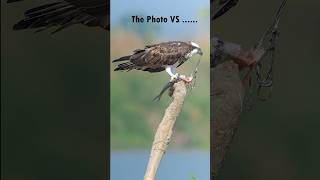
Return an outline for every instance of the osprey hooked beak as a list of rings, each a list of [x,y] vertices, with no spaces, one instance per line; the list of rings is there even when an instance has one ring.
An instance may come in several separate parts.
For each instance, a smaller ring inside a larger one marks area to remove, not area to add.
[[[195,48],[193,49],[197,51],[196,52],[195,54],[199,54],[201,57],[203,54],[203,53],[199,45],[191,41],[190,40],[190,44]]]

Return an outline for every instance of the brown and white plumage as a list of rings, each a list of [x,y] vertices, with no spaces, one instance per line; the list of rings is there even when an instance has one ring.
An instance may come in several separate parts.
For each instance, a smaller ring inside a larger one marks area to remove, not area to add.
[[[134,51],[132,55],[125,56],[115,60],[112,62],[120,62],[125,61],[117,66],[114,70],[116,71],[123,70],[129,71],[134,69],[139,70],[151,72],[159,72],[165,70],[169,66],[174,67],[178,67],[182,65],[186,61],[194,55],[198,54],[202,55],[202,51],[198,45],[192,42],[171,41],[152,45],[148,45],[143,49],[138,49]]]
[[[109,30],[109,1],[103,0],[56,0],[56,2],[44,4],[33,8],[26,11],[24,19],[15,24],[13,28],[15,30],[28,29],[28,28],[37,30],[36,32],[48,29],[49,28],[53,27],[57,28],[52,32],[54,33],[71,26],[77,24],[83,24],[87,26],[94,27],[100,27]],[[9,0],[6,2],[10,3],[19,1],[23,0]]]

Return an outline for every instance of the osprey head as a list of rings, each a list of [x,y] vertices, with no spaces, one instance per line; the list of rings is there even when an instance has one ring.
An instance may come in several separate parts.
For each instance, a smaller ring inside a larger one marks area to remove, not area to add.
[[[192,47],[193,48],[190,55],[192,56],[196,54],[198,54],[202,56],[203,54],[203,53],[199,45],[191,41],[190,40],[190,44]]]

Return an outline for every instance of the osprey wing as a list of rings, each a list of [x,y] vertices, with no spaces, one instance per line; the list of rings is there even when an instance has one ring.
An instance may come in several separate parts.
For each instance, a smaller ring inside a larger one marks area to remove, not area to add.
[[[127,56],[122,57],[113,61],[113,62],[124,61],[128,61],[119,65],[115,70],[130,70],[134,69],[152,72],[156,72],[163,71],[167,65],[181,64],[181,62],[185,62],[187,60],[186,55],[192,50],[192,46],[184,42],[172,41],[173,42],[168,42],[151,45],[146,46],[145,49],[139,49],[135,50],[133,55]]]
[[[150,46],[146,46],[144,50],[144,54],[141,58],[133,59],[131,61],[137,64],[141,64],[160,65],[162,66],[173,65],[182,61],[183,61],[187,60],[186,55],[192,50],[192,46],[184,42],[174,41],[170,42],[162,43]]]
[[[83,24],[87,26],[98,26],[108,30],[109,24],[108,20],[109,14],[109,3],[104,0],[66,0],[64,1],[60,1],[49,3],[30,9],[25,12],[25,18],[20,21],[14,25],[13,29],[16,30],[32,28],[30,29],[36,29],[36,32],[42,31],[52,27],[56,27],[56,29],[53,33],[57,32],[70,26],[76,24]],[[23,0],[8,0],[8,3],[19,1]]]
[[[211,3],[211,19],[214,20],[219,17],[226,13],[228,11],[237,4],[239,0],[212,0],[210,1]]]
[[[95,21],[90,21],[92,22],[85,24],[88,26],[99,26],[105,29],[109,30],[110,26],[109,24],[110,8],[110,1],[108,0],[89,0],[91,1],[85,0],[64,0],[77,7],[85,9],[83,11],[89,15],[95,17]]]

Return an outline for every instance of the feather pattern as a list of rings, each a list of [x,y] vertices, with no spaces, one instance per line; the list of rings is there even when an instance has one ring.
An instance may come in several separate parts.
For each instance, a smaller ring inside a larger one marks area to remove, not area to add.
[[[171,41],[169,42],[165,42],[157,44],[147,45],[144,49],[140,49],[134,50],[132,55],[121,57],[117,59],[113,60],[113,62],[117,62],[126,61],[118,65],[114,70],[117,71],[121,70],[125,70],[129,71],[133,69],[151,72],[159,72],[165,70],[166,66],[172,65],[176,65],[177,67],[181,65],[191,57],[190,54],[194,49],[199,49],[199,52],[201,52],[200,48],[194,46],[190,43],[178,41]]]
[[[98,26],[105,29],[109,29],[109,1],[103,0],[65,0],[63,1],[59,1],[38,6],[30,9],[25,12],[25,17],[23,19],[13,26],[13,30],[29,29],[28,28],[37,30],[36,32],[42,31],[52,27],[57,27],[52,33],[58,32],[66,28],[76,24],[82,24],[87,26],[94,27]],[[10,3],[19,1],[23,0],[9,0],[6,2]]]

